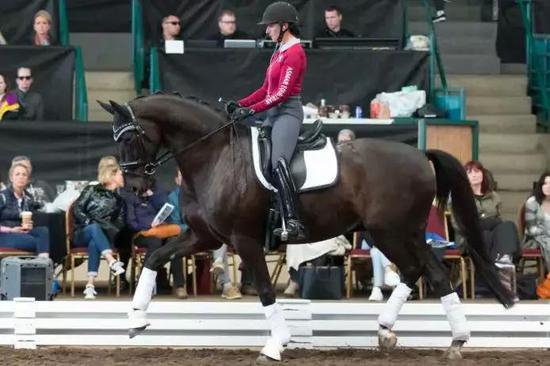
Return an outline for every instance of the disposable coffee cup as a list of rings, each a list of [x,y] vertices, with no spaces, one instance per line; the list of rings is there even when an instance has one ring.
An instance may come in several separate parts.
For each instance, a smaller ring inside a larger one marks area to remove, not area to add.
[[[28,211],[23,211],[22,213],[21,211],[22,225],[24,227],[31,227],[32,225],[32,212]]]

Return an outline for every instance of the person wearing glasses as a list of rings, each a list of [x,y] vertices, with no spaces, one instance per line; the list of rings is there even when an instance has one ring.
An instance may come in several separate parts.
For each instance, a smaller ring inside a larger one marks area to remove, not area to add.
[[[162,19],[161,27],[162,29],[162,34],[161,45],[163,46],[165,41],[170,40],[181,40],[181,27],[180,20],[177,16],[173,15],[168,15]]]
[[[17,79],[16,77],[17,88],[15,92],[20,105],[21,105],[22,112],[19,117],[20,120],[43,120],[44,116],[44,111],[43,100],[40,94],[36,92],[30,91],[33,82],[32,71],[29,67],[19,67],[17,70]]]
[[[235,14],[232,10],[224,9],[220,14],[218,18],[218,24],[219,30],[216,34],[209,37],[209,40],[213,40],[217,41],[217,47],[224,47],[224,41],[227,39],[251,39],[250,35],[237,29],[237,19]]]

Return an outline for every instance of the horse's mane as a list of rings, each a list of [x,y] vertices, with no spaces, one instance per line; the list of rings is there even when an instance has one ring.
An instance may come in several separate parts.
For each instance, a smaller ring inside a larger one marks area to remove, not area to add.
[[[128,103],[133,107],[137,107],[135,109],[136,116],[152,119],[157,119],[159,115],[165,118],[176,122],[181,120],[183,116],[191,112],[195,115],[200,122],[197,126],[204,132],[209,132],[214,128],[230,121],[226,112],[195,96],[183,96],[177,92],[173,93],[158,92],[150,95],[137,97]],[[235,125],[234,128],[241,131],[245,126]]]

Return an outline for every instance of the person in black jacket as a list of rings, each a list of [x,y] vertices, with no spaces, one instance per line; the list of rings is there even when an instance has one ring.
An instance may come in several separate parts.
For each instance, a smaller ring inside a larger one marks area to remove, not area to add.
[[[235,14],[232,10],[224,9],[218,18],[218,23],[219,31],[208,39],[217,41],[217,47],[224,47],[224,41],[227,39],[251,39],[250,35],[247,34],[241,31],[237,28],[237,19]]]
[[[73,205],[73,215],[75,227],[74,238],[76,245],[85,243],[88,247],[88,282],[84,291],[85,299],[95,299],[97,293],[94,286],[94,281],[97,276],[101,254],[108,261],[111,272],[116,276],[124,273],[123,263],[114,259],[111,248],[115,239],[124,225],[124,202],[122,198],[115,190],[122,187],[124,183],[121,168],[115,163],[106,164],[99,162],[98,177],[99,184],[87,186],[82,192]]]
[[[326,27],[321,31],[316,34],[316,38],[326,38],[330,37],[339,38],[352,38],[356,36],[350,31],[346,29],[342,28],[342,21],[343,19],[342,12],[339,7],[333,5],[326,8],[324,14],[325,21]]]
[[[47,227],[33,227],[32,222],[23,224],[21,217],[21,213],[27,211],[31,212],[36,210],[37,206],[31,195],[25,188],[28,184],[29,174],[27,167],[22,164],[15,164],[10,167],[9,174],[11,185],[0,192],[0,242],[2,246],[22,250],[35,252],[42,257],[49,257],[49,231]]]

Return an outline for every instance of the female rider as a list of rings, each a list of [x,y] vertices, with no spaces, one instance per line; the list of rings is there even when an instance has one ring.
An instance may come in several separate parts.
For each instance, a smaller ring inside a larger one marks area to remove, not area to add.
[[[228,103],[227,110],[234,120],[240,120],[257,113],[267,111],[267,121],[263,124],[271,127],[272,152],[271,161],[274,185],[277,189],[286,225],[288,239],[301,239],[305,237],[303,225],[300,221],[297,206],[296,188],[290,172],[289,165],[295,149],[303,119],[302,104],[300,94],[307,65],[306,56],[299,39],[298,14],[294,6],[286,2],[280,1],[272,4],[267,7],[259,24],[267,25],[266,33],[277,45],[267,69],[264,83],[259,89],[236,103],[232,102]],[[281,235],[284,230],[276,228],[275,235]]]

